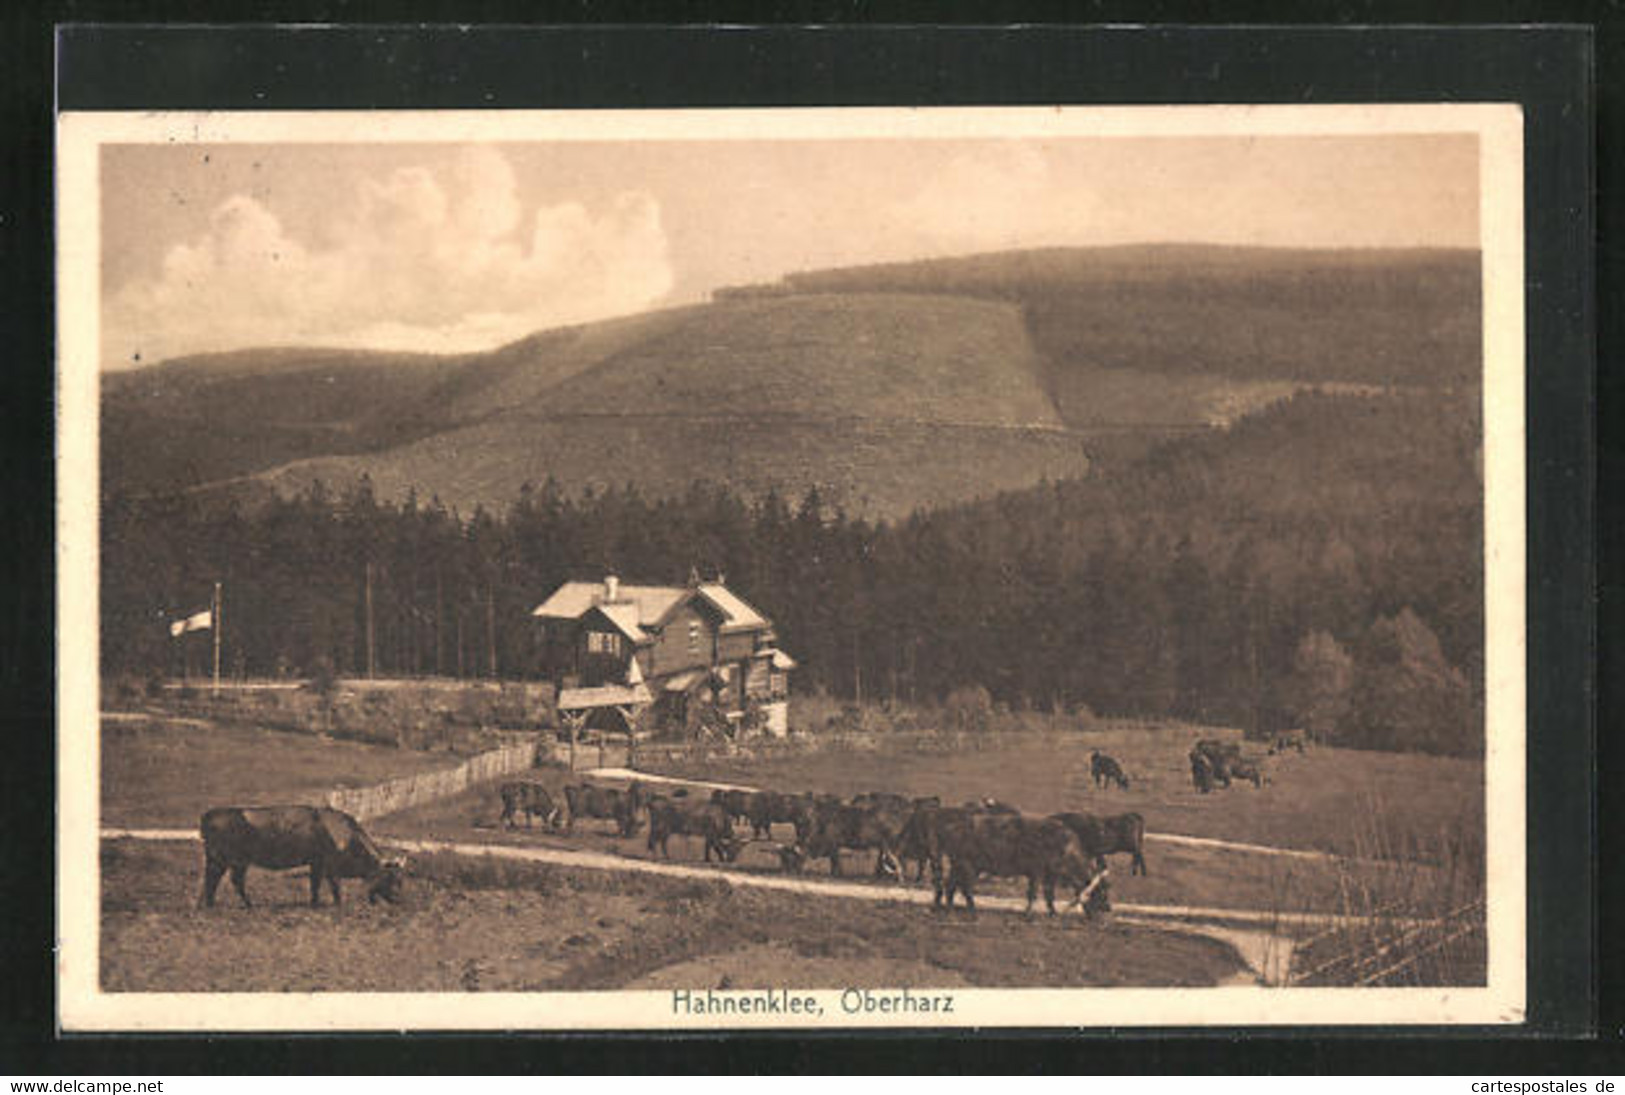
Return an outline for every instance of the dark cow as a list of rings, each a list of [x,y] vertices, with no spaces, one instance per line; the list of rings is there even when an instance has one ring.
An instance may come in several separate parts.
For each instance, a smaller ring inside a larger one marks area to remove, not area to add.
[[[1095,852],[1103,860],[1105,856],[1119,852],[1131,854],[1131,874],[1148,874],[1143,852],[1145,833],[1144,820],[1139,813],[1131,812],[1119,815],[1107,816],[1099,818],[1101,841]]]
[[[625,791],[588,784],[571,785],[564,788],[568,817],[566,829],[573,831],[578,818],[594,818],[614,821],[621,837],[633,835],[639,827],[638,814],[644,804],[643,784],[634,780]]]
[[[1197,750],[1193,749],[1189,755],[1193,786],[1202,794],[1210,793],[1213,787],[1214,776],[1212,763],[1206,754]]]
[[[696,802],[655,797],[647,803],[650,827],[646,848],[651,852],[658,848],[664,858],[669,858],[668,840],[671,835],[700,836],[704,842],[704,860],[709,863],[714,851],[721,862],[734,862],[743,844],[733,832],[732,820],[725,808],[718,802]]]
[[[994,813],[1017,814],[1021,811],[1014,806],[989,796],[985,796],[979,800],[965,803],[966,807],[973,810]]]
[[[979,875],[1027,878],[1027,912],[1030,916],[1041,886],[1049,915],[1055,915],[1054,893],[1057,882],[1073,886],[1079,904],[1088,896],[1090,913],[1105,906],[1108,900],[1103,879],[1098,880],[1092,857],[1071,829],[1058,821],[1010,814],[964,811],[943,811],[939,827],[940,846],[950,863],[945,881],[938,870],[934,872],[934,907],[952,908],[955,892],[963,894],[967,909],[975,910],[974,889]]]
[[[511,829],[517,826],[517,814],[522,813],[526,816],[526,828],[531,828],[534,817],[541,816],[545,824],[556,827],[560,813],[559,808],[544,785],[535,782],[521,781],[502,784],[499,791],[503,806],[500,822]]]
[[[881,807],[892,810],[907,811],[913,808],[914,803],[905,796],[889,792],[865,792],[854,796],[851,801],[851,805]]]
[[[208,810],[201,818],[200,831],[204,846],[204,876],[200,903],[212,908],[219,879],[228,872],[245,908],[252,905],[245,888],[249,866],[275,870],[309,867],[311,906],[320,905],[320,885],[326,880],[336,906],[341,902],[340,879],[353,878],[365,880],[369,902],[382,898],[393,903],[399,898],[403,866],[400,860],[386,859],[351,815],[329,808],[305,806],[278,806],[270,807],[227,807]]]
[[[1263,780],[1263,774],[1259,766],[1253,759],[1241,757],[1230,759],[1228,769],[1229,775],[1234,779],[1243,779],[1252,782],[1255,787],[1261,787]]]
[[[913,807],[899,835],[897,853],[902,863],[912,862],[916,864],[914,882],[922,881],[927,865],[933,865],[934,877],[940,872],[940,825],[945,814],[956,814],[980,809],[975,804],[968,804],[963,807],[943,807],[938,797],[915,799]]]
[[[866,804],[820,805],[816,815],[815,828],[803,850],[807,858],[829,858],[833,877],[841,874],[839,854],[842,848],[873,849],[877,852],[875,876],[901,876],[901,865],[895,854],[903,830],[913,811],[906,806],[900,808],[890,801]]]
[[[1144,821],[1138,813],[1102,817],[1088,814],[1067,812],[1052,815],[1052,819],[1066,825],[1079,839],[1096,864],[1097,868],[1104,869],[1107,855],[1123,852],[1131,854],[1131,874],[1147,874],[1143,854],[1144,836]]]
[[[740,820],[749,820],[749,804],[753,793],[735,789],[718,789],[713,791],[711,801],[721,806],[727,814],[731,823]]]
[[[799,837],[802,826],[797,824],[799,818],[806,817],[810,822],[812,801],[774,791],[760,791],[750,795],[747,804],[747,816],[751,824],[753,838],[771,838],[771,826],[775,823],[788,823],[797,826]]]
[[[1091,774],[1096,787],[1105,787],[1114,782],[1124,789],[1128,789],[1129,781],[1118,762],[1112,757],[1094,750],[1091,754]]]
[[[1305,741],[1302,734],[1279,734],[1267,752],[1271,755],[1281,754],[1294,749],[1300,754],[1304,754],[1306,750]]]
[[[1201,739],[1193,746],[1193,753],[1201,753],[1208,760],[1213,784],[1228,788],[1231,782],[1230,770],[1233,763],[1241,758],[1241,753],[1239,745],[1211,739]]]

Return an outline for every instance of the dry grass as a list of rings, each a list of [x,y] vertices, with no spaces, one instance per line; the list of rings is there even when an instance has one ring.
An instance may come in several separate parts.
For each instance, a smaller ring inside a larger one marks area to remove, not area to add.
[[[788,970],[821,982],[804,987],[1212,985],[1242,969],[1233,949],[1209,939],[1125,925],[1089,925],[1074,917],[1028,922],[1003,914],[943,917],[914,906],[836,900],[760,891],[704,881],[416,857],[402,905],[370,905],[357,901],[311,910],[302,876],[254,872],[248,884],[258,906],[244,910],[228,899],[209,911],[195,908],[199,861],[196,848],[114,841],[103,843],[102,984],[107,991],[565,991],[657,986],[665,969],[674,977],[706,977],[688,988],[782,986]]]
[[[1337,911],[1350,922],[1302,942],[1294,956],[1293,976],[1300,984],[1418,986],[1483,984],[1487,971],[1487,938],[1485,934],[1485,850],[1483,832],[1465,820],[1444,824],[1435,832],[1396,831],[1392,823],[1393,810],[1382,798],[1372,795],[1354,820],[1362,857],[1396,862],[1379,870],[1359,861],[1337,863]],[[1300,902],[1303,895],[1289,890],[1281,896],[1284,903]]]

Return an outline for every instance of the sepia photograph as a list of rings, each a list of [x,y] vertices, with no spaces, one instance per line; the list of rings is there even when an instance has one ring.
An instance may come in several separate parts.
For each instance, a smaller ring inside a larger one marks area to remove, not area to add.
[[[1519,1023],[1525,1008],[1522,116],[1516,104],[1346,106],[61,114],[59,137],[59,982],[66,1030],[671,1029]]]

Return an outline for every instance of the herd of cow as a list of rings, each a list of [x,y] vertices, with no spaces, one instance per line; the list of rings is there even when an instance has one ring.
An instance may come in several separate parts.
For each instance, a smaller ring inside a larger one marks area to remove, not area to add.
[[[832,877],[842,875],[842,851],[873,851],[875,876],[906,880],[909,863],[918,883],[930,868],[936,906],[952,908],[957,895],[974,911],[976,882],[981,875],[1027,879],[1029,912],[1041,888],[1052,915],[1057,884],[1072,886],[1075,904],[1091,914],[1109,908],[1105,857],[1119,852],[1131,855],[1131,872],[1145,873],[1143,820],[1137,812],[1105,817],[1071,812],[1038,818],[991,799],[946,806],[938,796],[911,798],[889,792],[867,792],[846,800],[835,795],[718,789],[706,799],[679,787],[664,795],[635,780],[625,790],[584,783],[564,787],[561,803],[539,782],[513,782],[501,786],[501,825],[515,827],[521,814],[530,828],[538,817],[548,826],[572,831],[579,819],[607,819],[622,838],[636,834],[646,816],[648,827],[647,848],[669,858],[669,838],[677,834],[702,840],[704,861],[734,862],[747,842],[735,827],[748,824],[752,840],[773,841],[775,824],[793,828],[794,842],[774,845],[784,870],[798,873],[810,860],[828,859]]]
[[[1190,770],[1194,787],[1201,793],[1206,794],[1218,788],[1229,788],[1234,780],[1245,780],[1260,788],[1265,780],[1261,764],[1257,759],[1244,756],[1238,743],[1204,739],[1197,742],[1189,753]],[[1294,750],[1301,754],[1306,751],[1303,736],[1292,734],[1278,736],[1267,752],[1272,756]]]
[[[669,794],[653,793],[636,780],[623,790],[584,782],[564,787],[562,804],[540,782],[518,781],[501,785],[501,824],[513,828],[522,814],[529,829],[538,817],[549,827],[573,830],[579,819],[608,819],[622,838],[634,835],[645,817],[649,827],[647,848],[669,858],[668,841],[674,834],[702,839],[705,861],[734,862],[745,844],[735,825],[747,823],[754,840],[773,841],[773,825],[791,826],[795,841],[775,845],[783,869],[798,872],[811,860],[828,858],[831,875],[840,876],[842,850],[874,851],[876,876],[906,880],[905,863],[913,863],[916,883],[931,870],[935,906],[952,908],[957,894],[972,911],[979,877],[1026,878],[1028,913],[1041,887],[1051,916],[1057,884],[1074,889],[1074,904],[1092,915],[1109,908],[1106,856],[1129,853],[1132,873],[1145,874],[1143,818],[1137,812],[1106,816],[1069,812],[1037,817],[991,799],[946,806],[938,796],[911,798],[888,792],[867,792],[847,800],[828,794],[718,789],[705,799],[675,787]],[[401,860],[384,856],[351,815],[322,806],[224,807],[203,814],[204,876],[200,903],[212,907],[220,880],[228,874],[245,907],[250,904],[245,882],[249,866],[278,870],[308,866],[311,905],[318,905],[324,882],[338,904],[341,878],[363,879],[369,900],[398,900],[404,865]],[[1231,743],[1202,739],[1189,753],[1193,783],[1202,794],[1243,779],[1262,785],[1260,766]],[[1091,774],[1097,786],[1130,786],[1118,761],[1096,751],[1091,758]],[[1279,738],[1268,752],[1305,751],[1301,736]]]

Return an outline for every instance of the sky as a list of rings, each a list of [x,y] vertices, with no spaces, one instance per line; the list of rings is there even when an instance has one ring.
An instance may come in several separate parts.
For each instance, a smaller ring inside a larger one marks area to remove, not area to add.
[[[309,345],[452,352],[490,349],[542,329],[703,300],[718,286],[771,281],[788,272],[1024,247],[1190,242],[1299,247],[1478,246],[1478,139],[1469,133],[1440,135],[990,139],[663,140],[473,144],[139,144],[103,146],[101,164],[102,361],[105,369],[131,368],[190,353],[269,345]]]

